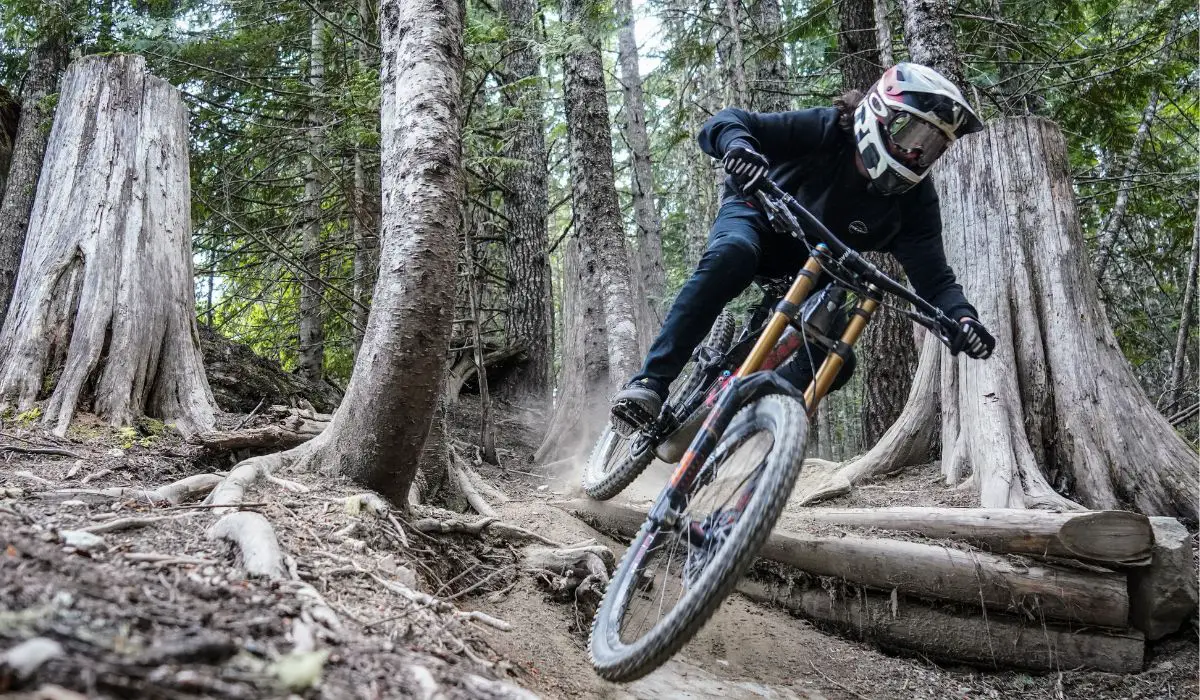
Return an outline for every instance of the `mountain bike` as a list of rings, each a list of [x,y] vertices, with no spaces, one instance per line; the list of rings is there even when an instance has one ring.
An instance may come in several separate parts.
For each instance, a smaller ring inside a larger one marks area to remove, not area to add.
[[[885,274],[845,244],[790,195],[768,180],[754,194],[774,229],[805,241],[811,254],[765,323],[749,330],[742,344],[748,347],[733,371],[726,369],[735,353],[699,353],[693,369],[712,382],[707,388],[695,388],[682,407],[706,404],[701,424],[614,573],[594,618],[589,647],[593,667],[605,680],[632,681],[659,667],[700,630],[749,567],[789,498],[803,461],[809,422],[874,313],[889,295],[912,306],[896,309],[923,326],[949,348],[960,332],[959,325],[937,308]],[[826,346],[828,353],[803,392],[781,378],[775,371],[812,340]],[[659,437],[652,426],[633,437],[648,442]],[[823,273],[832,280],[814,297]],[[700,411],[694,407],[683,423]]]

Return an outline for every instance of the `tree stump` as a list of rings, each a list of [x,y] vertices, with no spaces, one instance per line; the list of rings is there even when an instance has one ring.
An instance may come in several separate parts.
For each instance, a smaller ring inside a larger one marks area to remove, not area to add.
[[[0,336],[0,407],[28,408],[49,394],[43,410],[45,423],[62,436],[81,404],[114,425],[127,425],[143,413],[173,424],[186,435],[213,428],[213,398],[203,371],[194,307],[186,111],[177,89],[146,72],[144,59],[136,55],[89,56],[71,64],[65,75],[32,212],[13,299]]]

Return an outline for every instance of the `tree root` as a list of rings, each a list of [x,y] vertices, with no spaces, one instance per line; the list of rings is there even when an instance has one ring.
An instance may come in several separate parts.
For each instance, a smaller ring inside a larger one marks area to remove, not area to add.
[[[399,582],[390,581],[372,572],[369,576],[386,589],[398,594],[416,604],[424,606],[443,614],[451,614],[462,619],[478,622],[502,631],[511,631],[512,627],[510,623],[478,611],[469,612],[458,610],[449,602],[419,591],[414,590]]]
[[[164,504],[177,505],[210,492],[225,478],[215,474],[199,474],[190,476],[152,490],[118,487],[103,489],[94,489],[72,488],[41,492],[38,496],[49,499],[68,499],[93,498],[97,500],[110,500],[115,499],[145,502],[155,505]]]
[[[414,530],[428,534],[464,534],[480,537],[487,534],[506,541],[535,541],[553,547],[564,547],[563,543],[556,542],[534,532],[513,524],[502,521],[494,517],[487,517],[473,522],[453,518],[447,519],[423,518],[410,523]]]
[[[583,629],[583,622],[591,619],[599,605],[609,581],[609,575],[615,564],[615,557],[607,547],[600,545],[590,545],[567,548],[527,547],[522,551],[522,567],[533,573],[536,581],[551,592],[554,597],[561,600],[573,600],[579,620],[579,628]]]
[[[223,516],[208,530],[207,535],[210,539],[228,541],[236,545],[241,554],[242,568],[252,575],[278,579],[283,579],[287,577],[280,548],[273,529],[265,517],[260,514],[251,512],[235,512]]]

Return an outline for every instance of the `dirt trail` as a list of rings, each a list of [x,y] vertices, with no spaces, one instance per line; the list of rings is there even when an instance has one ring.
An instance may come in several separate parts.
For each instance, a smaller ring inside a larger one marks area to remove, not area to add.
[[[981,672],[975,669],[941,667],[926,660],[890,656],[872,647],[822,631],[780,609],[762,605],[735,594],[728,599],[701,632],[670,662],[637,683],[621,685],[600,681],[588,663],[585,630],[591,621],[576,619],[570,606],[553,602],[528,579],[505,600],[488,610],[514,623],[514,633],[494,636],[493,646],[529,673],[521,682],[546,697],[645,698],[897,698],[1155,698],[1196,696],[1197,647],[1194,636],[1186,634],[1151,647],[1145,672],[1135,676],[1070,671],[1039,675],[1013,671]],[[625,546],[556,508],[555,502],[581,497],[577,467],[536,478],[537,465],[512,466],[525,474],[494,468],[483,473],[500,484],[515,499],[498,509],[501,517],[560,541],[573,542],[592,537],[608,545],[620,556]],[[963,505],[959,493],[936,486],[936,466],[914,470],[893,484],[876,484],[838,500],[842,504],[869,505],[892,503]],[[643,506],[651,502],[672,468],[657,461],[617,499]]]

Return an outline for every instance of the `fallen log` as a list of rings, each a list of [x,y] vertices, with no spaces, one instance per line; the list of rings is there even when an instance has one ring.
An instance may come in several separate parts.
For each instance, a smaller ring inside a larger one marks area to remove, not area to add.
[[[1131,625],[1146,634],[1147,639],[1155,640],[1178,630],[1196,612],[1198,596],[1196,563],[1191,536],[1185,527],[1176,520],[1168,517],[1154,517],[1149,519],[1154,535],[1154,544],[1150,566],[1130,571]]]
[[[888,508],[814,508],[785,512],[783,522],[792,530],[805,530],[807,524],[831,525],[913,532],[934,539],[960,540],[994,553],[1029,554],[1133,565],[1149,563],[1153,538],[1149,519],[1142,515],[1124,511],[1076,511],[1059,513],[1037,510],[1013,509],[892,507]]]
[[[1021,615],[1030,619],[1049,618],[1119,628],[1129,625],[1129,598],[1126,576],[1114,572],[1077,570],[1045,564],[1027,563],[1000,555],[890,538],[871,538],[848,535],[820,535],[776,530],[769,536],[758,556],[794,567],[812,575],[836,577],[862,585],[937,600],[951,601]],[[569,512],[588,515],[603,528],[632,536],[646,517],[645,511],[618,503],[577,500],[564,505]]]
[[[1056,671],[1086,667],[1116,673],[1138,672],[1142,669],[1145,645],[1143,635],[1136,631],[1077,630],[1000,615],[976,615],[942,610],[899,596],[859,591],[852,597],[840,596],[821,588],[791,588],[769,585],[757,580],[743,579],[736,590],[756,601],[782,606],[807,619],[874,643],[885,649],[915,653],[937,659],[999,667],[1014,667]]]

